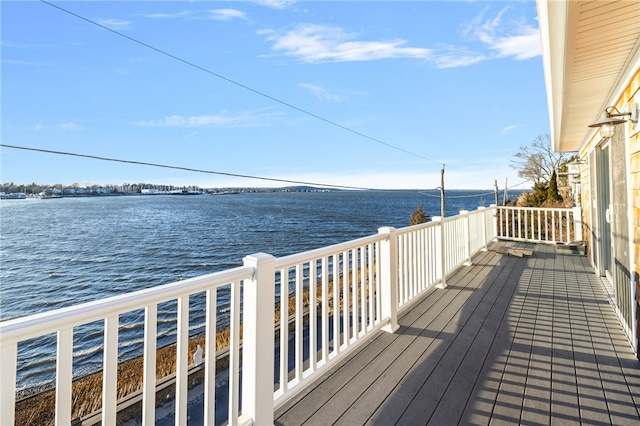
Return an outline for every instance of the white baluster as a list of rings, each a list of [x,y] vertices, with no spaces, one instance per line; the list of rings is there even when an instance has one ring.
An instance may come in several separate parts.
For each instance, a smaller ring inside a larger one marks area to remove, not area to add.
[[[55,425],[65,425],[70,424],[71,420],[72,400],[72,380],[73,374],[72,370],[73,352],[73,327],[59,330],[57,334],[57,347],[56,374]]]
[[[109,317],[105,318],[103,366],[103,388],[102,417],[102,425],[108,425],[116,424],[117,385],[118,355],[118,315],[114,315]]]
[[[142,424],[155,424],[156,379],[156,361],[157,339],[157,306],[156,304],[145,307],[144,342],[143,379]]]

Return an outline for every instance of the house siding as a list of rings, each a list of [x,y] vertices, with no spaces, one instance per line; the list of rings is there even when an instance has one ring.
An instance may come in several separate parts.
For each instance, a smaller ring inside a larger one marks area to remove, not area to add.
[[[622,280],[618,277],[616,281],[625,281],[625,292],[630,292],[631,286],[635,286],[635,300],[626,302],[619,299],[617,303],[623,303],[627,306],[617,306],[622,315],[629,318],[629,309],[635,304],[635,318],[631,318],[631,323],[635,323],[635,327],[628,323],[630,333],[635,328],[635,335],[629,335],[630,340],[635,340],[636,355],[638,351],[638,342],[640,342],[640,191],[640,124],[628,123],[618,127],[628,126],[626,130],[626,139],[623,146],[626,150],[626,183],[628,187],[624,196],[628,215],[622,223],[622,227],[628,229],[628,238],[624,228],[619,230],[625,238],[620,238],[616,241],[619,249],[613,262],[624,262],[628,268],[627,276]],[[578,153],[582,161],[581,168],[581,201],[583,208],[584,239],[587,243],[590,257],[595,266],[597,262],[597,250],[593,245],[598,243],[593,238],[594,227],[597,233],[597,218],[593,217],[593,206],[598,194],[592,193],[592,187],[598,176],[590,176],[593,169],[594,151],[602,141],[598,131],[591,138]],[[622,111],[628,111],[632,103],[640,103],[640,69],[636,69],[635,73],[614,106]],[[621,259],[620,253],[628,251],[630,255],[625,259]],[[616,293],[620,293],[622,289],[618,288]],[[618,198],[623,194],[617,193]]]
[[[636,341],[640,343],[640,240],[640,130],[640,122],[631,133],[629,140],[630,170],[631,199],[632,209],[632,214],[633,262],[634,268],[632,277],[636,287]],[[634,100],[640,103],[640,69],[625,93],[627,99]],[[640,349],[637,353],[640,359]]]

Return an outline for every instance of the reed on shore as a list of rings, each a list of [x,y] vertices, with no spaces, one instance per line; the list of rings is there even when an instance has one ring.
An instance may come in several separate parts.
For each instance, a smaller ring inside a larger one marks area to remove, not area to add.
[[[16,403],[15,424],[27,426],[53,425],[55,420],[55,387],[44,391],[37,391],[20,397]],[[74,380],[72,384],[72,419],[85,418],[101,409],[102,399],[102,370]],[[121,362],[118,367],[117,388],[117,399],[119,400],[141,389],[143,384],[143,355]],[[156,362],[156,381],[176,373],[176,343],[157,349]],[[216,336],[216,353],[229,348],[230,338],[230,328],[225,328],[217,331]],[[206,351],[205,336],[197,336],[189,340],[188,354],[194,354],[199,344]],[[333,279],[329,278],[328,283],[328,304],[330,313],[333,312],[334,304]],[[303,309],[308,313],[310,302],[310,294],[308,288],[302,294]],[[296,311],[296,295],[288,297],[288,314],[293,315]],[[316,304],[322,304],[322,288],[321,283],[316,283]],[[274,314],[275,324],[279,323],[280,317],[280,303],[276,303]],[[342,288],[343,277],[340,273],[338,283]],[[339,303],[342,307],[343,297],[339,292]],[[360,271],[358,271],[357,283],[361,282]],[[242,323],[239,330],[242,339]],[[363,294],[358,291],[358,300]]]

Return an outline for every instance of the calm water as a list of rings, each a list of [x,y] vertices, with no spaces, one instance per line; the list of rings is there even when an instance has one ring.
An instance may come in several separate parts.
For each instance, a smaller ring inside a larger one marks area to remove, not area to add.
[[[0,320],[10,319],[168,283],[241,265],[243,256],[258,252],[282,256],[333,244],[376,233],[380,226],[405,227],[412,212],[421,202],[430,216],[440,215],[440,200],[438,191],[333,191],[321,193],[266,193],[217,196],[136,196],[124,197],[3,200],[0,205]],[[45,385],[51,381],[55,368],[55,334],[19,345],[18,388]],[[102,356],[102,322],[75,328],[74,359],[74,376],[80,376],[101,368]],[[124,359],[139,354],[142,340],[143,311],[136,311],[121,317],[120,358]],[[483,191],[452,191],[447,201],[447,216],[454,215],[461,209],[473,209],[493,203],[493,195]],[[169,344],[174,336],[176,302],[161,305],[159,316],[159,344]],[[194,333],[201,328],[204,316],[203,299],[192,297],[190,327]]]

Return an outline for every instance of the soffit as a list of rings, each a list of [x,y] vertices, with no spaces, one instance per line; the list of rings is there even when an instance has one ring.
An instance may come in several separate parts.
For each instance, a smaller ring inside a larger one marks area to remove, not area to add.
[[[546,15],[539,18],[551,21],[540,25],[543,42],[543,60],[545,64],[545,79],[554,78],[556,83],[547,89],[552,127],[552,141],[555,151],[578,151],[594,131],[586,126],[598,119],[606,106],[610,105],[619,94],[637,62],[640,40],[640,1],[635,0],[609,1],[604,0],[590,1],[559,1],[551,0],[545,6]],[[554,48],[559,54],[553,55]]]

